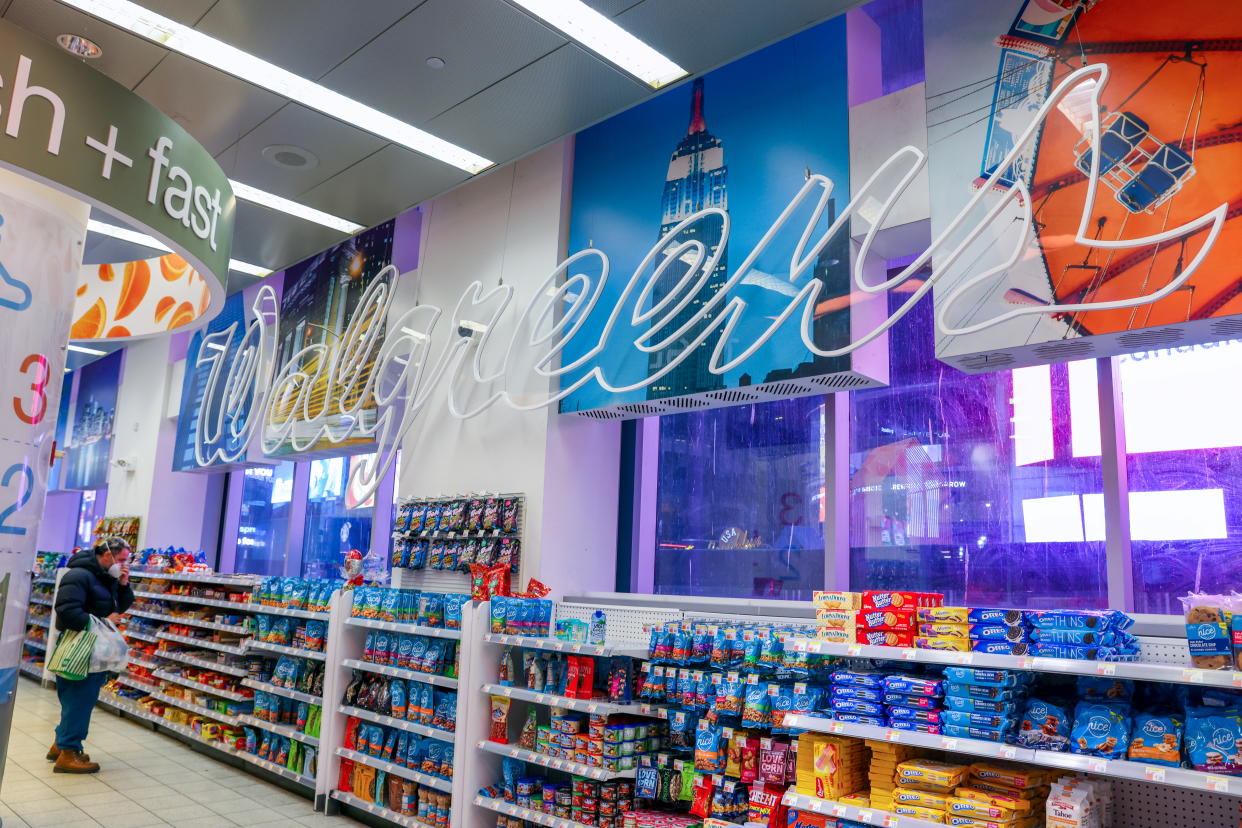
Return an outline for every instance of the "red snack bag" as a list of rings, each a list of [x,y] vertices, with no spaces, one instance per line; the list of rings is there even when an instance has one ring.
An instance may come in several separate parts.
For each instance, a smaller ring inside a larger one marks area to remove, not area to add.
[[[510,699],[502,696],[490,696],[490,718],[489,741],[500,744],[508,744],[508,719],[510,704]]]
[[[584,656],[579,658],[579,667],[578,672],[579,678],[577,688],[577,698],[582,699],[589,700],[593,698],[594,668],[595,665],[594,658],[589,656]]]
[[[740,774],[739,778],[742,783],[753,783],[758,777],[760,744],[757,738],[747,738],[739,741],[740,753]]]
[[[753,823],[768,828],[785,828],[787,821],[783,800],[784,788],[766,784],[752,785],[749,791],[749,806],[747,819],[749,824]]]
[[[774,743],[769,739],[762,739],[759,758],[759,779],[766,783],[781,785],[786,783],[786,755],[789,751],[789,744],[778,742]]]
[[[550,588],[534,578],[530,578],[528,582],[525,592],[521,593],[521,597],[542,598],[550,593]]]
[[[354,765],[353,759],[342,758],[340,765],[340,769],[338,783],[338,790],[347,793],[352,793],[352,788],[351,784]]]
[[[713,776],[706,775],[696,775],[695,779],[692,803],[690,813],[696,816],[707,818],[712,812]]]
[[[510,567],[506,563],[486,568],[484,579],[488,598],[495,596],[509,596]]]
[[[568,656],[567,659],[565,695],[570,698],[580,698],[577,694],[580,682],[580,657],[574,656]]]
[[[474,600],[485,601],[489,599],[487,588],[487,577],[488,567],[482,564],[472,564],[469,566],[471,578],[471,598]]]
[[[343,746],[349,750],[357,750],[356,743],[356,739],[357,731],[361,723],[359,718],[351,716],[347,720]]]

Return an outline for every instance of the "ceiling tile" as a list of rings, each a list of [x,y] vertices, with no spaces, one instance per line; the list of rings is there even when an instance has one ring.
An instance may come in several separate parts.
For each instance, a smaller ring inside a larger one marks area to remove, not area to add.
[[[613,17],[630,8],[644,1],[642,0],[583,0],[586,4],[602,14]]]
[[[145,98],[180,123],[213,155],[219,153],[283,105],[285,99],[217,70],[177,54],[169,54],[135,90]]]
[[[650,90],[573,44],[568,44],[460,104],[429,122],[428,129],[440,137],[458,143],[469,143],[473,150],[499,162],[515,158],[549,142],[579,130],[609,115],[629,107],[647,97]]]
[[[679,0],[673,4],[665,0],[646,0],[616,17],[616,22],[693,74],[705,72],[817,23],[863,4],[864,0],[770,0],[760,3],[749,0]]]
[[[359,222],[370,226],[386,220],[413,206],[442,193],[469,177],[465,172],[392,144],[370,156],[304,194],[299,200],[316,208],[350,217]]]
[[[369,133],[350,127],[335,119],[291,102],[217,156],[217,160],[231,178],[291,199],[324,181],[365,157],[383,148],[387,142]],[[280,167],[262,157],[261,152],[265,147],[274,144],[291,144],[307,149],[320,159],[315,167],[289,168]]]
[[[164,48],[53,0],[15,0],[4,15],[4,19],[54,43],[57,35],[64,33],[81,35],[97,43],[103,50],[101,57],[85,62],[129,88],[141,81],[168,53]],[[193,0],[184,4],[188,10],[210,7],[211,0]]]
[[[323,84],[415,125],[422,123],[564,44],[566,40],[501,0],[429,0],[323,78]],[[426,66],[427,57],[441,57],[447,64],[439,70]],[[462,146],[478,151],[468,140]]]
[[[219,0],[199,22],[195,28],[304,77],[317,80],[363,45],[420,4],[417,0],[367,0],[363,2],[343,2],[333,0]]]
[[[326,248],[343,240],[345,235],[337,231],[250,203],[238,201],[236,210],[231,258],[275,270],[288,266],[311,256]]]

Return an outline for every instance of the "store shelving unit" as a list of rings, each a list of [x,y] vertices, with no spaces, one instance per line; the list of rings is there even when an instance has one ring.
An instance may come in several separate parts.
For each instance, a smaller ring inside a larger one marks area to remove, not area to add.
[[[934,828],[945,823],[935,823],[909,816],[899,815],[869,807],[860,807],[791,792],[787,792],[782,800],[787,807],[847,819],[884,828]]]
[[[39,561],[32,576],[25,632],[18,672],[41,682],[48,680],[48,674],[45,668],[46,655],[49,651],[49,641],[53,639],[52,630],[53,607],[60,569],[48,570],[46,566],[57,562],[54,557],[48,557],[40,552]]]
[[[469,493],[467,494],[412,498],[417,501],[449,501],[462,499],[487,498],[513,499],[518,502],[517,531],[512,533],[477,530],[461,530],[453,532],[420,532],[414,533],[394,531],[392,535],[394,541],[404,537],[446,541],[458,540],[514,538],[520,542],[519,565],[510,572],[510,586],[513,591],[518,591],[532,573],[528,574],[526,547],[525,522],[527,506],[526,497],[523,493]],[[396,568],[393,572],[393,585],[402,588],[411,588],[430,591],[465,594],[470,592],[470,576],[468,571],[462,570],[415,569]]]
[[[519,818],[535,824],[552,828],[590,828],[582,823],[558,817],[507,803],[502,800],[476,795],[473,800],[473,804],[483,809],[499,814],[503,814]]]
[[[463,770],[473,764],[475,751],[468,735],[475,718],[484,708],[471,707],[477,702],[475,695],[465,690],[472,685],[471,671],[475,667],[469,655],[481,632],[474,608],[469,603],[463,607],[462,629],[452,630],[350,617],[353,593],[347,593],[336,610],[332,626],[340,632],[329,639],[328,658],[329,671],[325,683],[325,706],[321,742],[320,789],[328,803],[329,814],[344,805],[356,808],[400,826],[422,826],[416,820],[337,789],[341,762],[346,759],[373,766],[452,796],[449,828],[475,828],[470,814],[467,775]],[[345,689],[352,680],[355,670],[411,680],[457,691],[456,731],[448,731],[363,710],[342,703]],[[372,723],[447,742],[454,746],[454,773],[451,781],[432,776],[344,748],[345,724],[351,715]],[[416,671],[373,664],[361,660],[367,634],[373,629],[458,640],[462,643],[458,678],[430,675]]]
[[[602,781],[612,779],[633,779],[636,775],[636,770],[609,771],[602,768],[585,765],[571,761],[556,758],[508,744],[501,744],[481,739],[476,745],[479,750],[501,756],[518,759],[534,765],[565,772],[573,775]]]

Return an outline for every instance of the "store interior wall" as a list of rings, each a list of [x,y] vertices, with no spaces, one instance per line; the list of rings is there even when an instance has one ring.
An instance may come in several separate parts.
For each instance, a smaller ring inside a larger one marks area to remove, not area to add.
[[[445,389],[438,387],[403,442],[398,496],[433,496],[484,490],[526,494],[522,575],[545,581],[557,593],[613,588],[620,428],[616,424],[564,420],[553,406],[520,413],[499,402],[472,419],[457,419],[446,410]],[[518,316],[564,255],[563,224],[571,159],[570,142],[558,142],[520,161],[475,180],[427,205],[416,292],[418,303],[440,306],[449,317],[467,285],[477,279],[486,291],[503,283],[515,291],[509,310],[497,323],[487,357],[490,366],[502,357]],[[452,318],[442,319],[432,335],[431,354],[437,354],[458,330]],[[465,311],[462,317],[478,322],[491,316],[493,304]],[[579,566],[584,552],[590,553],[591,568]],[[408,283],[397,301],[410,301]]]
[[[74,545],[77,525],[81,503],[81,491],[48,491],[45,502],[43,516],[38,532],[37,549],[41,550],[64,553],[71,551]]]

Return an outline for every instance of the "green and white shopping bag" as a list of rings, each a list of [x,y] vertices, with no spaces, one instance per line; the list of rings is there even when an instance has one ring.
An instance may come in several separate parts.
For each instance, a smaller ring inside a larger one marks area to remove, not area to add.
[[[88,629],[82,631],[70,630],[62,632],[59,636],[55,649],[48,662],[48,669],[58,676],[71,680],[82,680],[88,676],[91,656],[95,641],[95,633]]]

